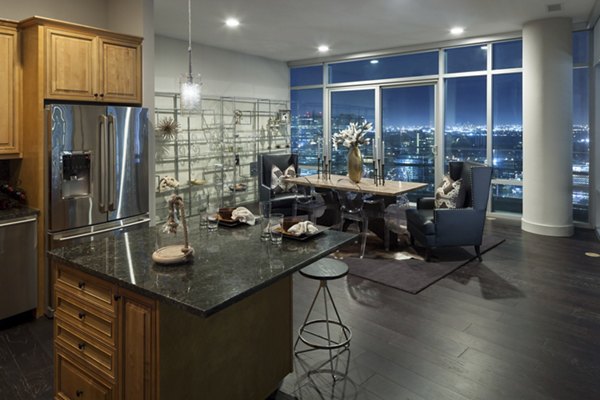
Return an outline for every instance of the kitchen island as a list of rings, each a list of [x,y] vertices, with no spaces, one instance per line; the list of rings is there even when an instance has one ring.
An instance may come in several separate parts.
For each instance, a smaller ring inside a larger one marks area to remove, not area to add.
[[[261,241],[259,227],[240,226],[236,228],[221,228],[216,232],[190,231],[190,243],[196,252],[193,262],[182,266],[158,266],[150,259],[157,243],[164,244],[165,235],[154,228],[144,228],[132,232],[93,237],[89,243],[57,249],[50,253],[55,285],[55,389],[57,398],[144,399],[265,399],[292,369],[292,273],[332,252],[340,246],[354,239],[356,235],[329,230],[305,242],[286,240],[280,247]]]

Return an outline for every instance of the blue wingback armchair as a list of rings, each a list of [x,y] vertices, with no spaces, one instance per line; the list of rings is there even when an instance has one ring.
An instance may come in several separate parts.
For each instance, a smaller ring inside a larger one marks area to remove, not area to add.
[[[492,168],[483,164],[467,161],[449,163],[449,175],[454,180],[462,179],[461,188],[464,192],[464,204],[454,209],[443,208],[435,209],[434,198],[422,198],[417,201],[417,209],[406,209],[407,228],[410,234],[412,245],[416,241],[427,249],[427,261],[430,257],[430,250],[437,247],[456,246],[465,246],[470,245],[474,246],[478,259],[482,260],[480,248],[486,216],[486,211],[490,188],[492,172]]]

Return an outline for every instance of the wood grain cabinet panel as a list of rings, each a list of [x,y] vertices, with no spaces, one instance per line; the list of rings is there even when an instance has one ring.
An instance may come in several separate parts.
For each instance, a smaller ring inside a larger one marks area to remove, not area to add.
[[[57,262],[53,262],[56,310],[54,324],[56,383],[56,399],[76,399],[72,395],[85,386],[88,397],[77,397],[98,399],[111,398],[127,400],[157,400],[158,366],[158,307],[155,301]],[[103,382],[112,383],[107,386]]]
[[[46,55],[47,59],[46,65],[47,69],[47,98],[54,99],[87,100],[94,98],[95,90],[97,55],[97,40],[96,36],[51,28],[46,29],[47,51]]]
[[[104,101],[111,102],[128,102],[130,103],[141,102],[141,45],[134,43],[100,38],[100,57],[102,64],[101,84]]]
[[[65,29],[46,25],[45,65],[46,71],[46,86],[45,99],[70,100],[132,104],[142,104],[142,88],[141,39],[128,36],[99,31],[87,30],[82,27],[73,26]]]
[[[21,156],[19,122],[20,80],[20,76],[18,64],[18,53],[17,32],[15,28],[0,26],[0,159],[7,158],[17,158]]]
[[[121,322],[122,344],[118,351],[121,358],[123,390],[122,398],[130,400],[151,400],[156,398],[157,364],[156,360],[157,350],[157,328],[156,307],[155,303],[134,293],[122,290],[122,306],[120,314]]]
[[[112,385],[99,379],[91,374],[86,373],[65,350],[58,346],[55,349],[55,386],[56,394],[55,399],[64,400],[76,400],[80,399],[93,400],[116,400],[116,394]]]

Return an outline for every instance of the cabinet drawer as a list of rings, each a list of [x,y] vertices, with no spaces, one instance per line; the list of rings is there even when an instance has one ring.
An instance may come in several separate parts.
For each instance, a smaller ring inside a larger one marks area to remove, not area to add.
[[[55,381],[56,399],[65,400],[111,400],[115,399],[116,392],[111,384],[105,383],[82,370],[61,347],[56,346],[55,377]]]
[[[116,302],[114,296],[114,286],[109,283],[93,277],[84,273],[68,268],[59,265],[56,272],[56,285],[64,285],[64,287],[69,293],[78,298],[88,302],[107,311],[112,315],[116,315]]]
[[[116,318],[107,315],[97,311],[86,303],[77,300],[66,293],[57,285],[55,292],[55,317],[60,320],[64,320],[84,332],[85,334],[103,341],[107,344],[112,346],[116,346],[116,339],[117,327]]]
[[[97,369],[99,373],[104,375],[111,380],[115,378],[116,374],[116,359],[115,350],[104,345],[96,340],[87,337],[76,329],[57,318],[56,322],[55,339],[62,347],[69,350],[81,360],[85,363]]]

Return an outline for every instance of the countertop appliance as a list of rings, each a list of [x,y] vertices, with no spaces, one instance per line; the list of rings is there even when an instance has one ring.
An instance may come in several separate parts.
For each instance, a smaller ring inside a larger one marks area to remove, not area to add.
[[[46,128],[49,169],[47,221],[48,232],[48,248],[53,249],[74,241],[82,242],[99,233],[130,229],[141,224],[148,225],[149,199],[148,168],[148,124],[147,109],[131,107],[65,104],[48,104],[46,108],[47,116]],[[50,286],[48,302],[52,305],[52,291]]]
[[[37,308],[37,217],[34,215],[0,220],[0,277],[2,285],[0,292],[0,320]]]

